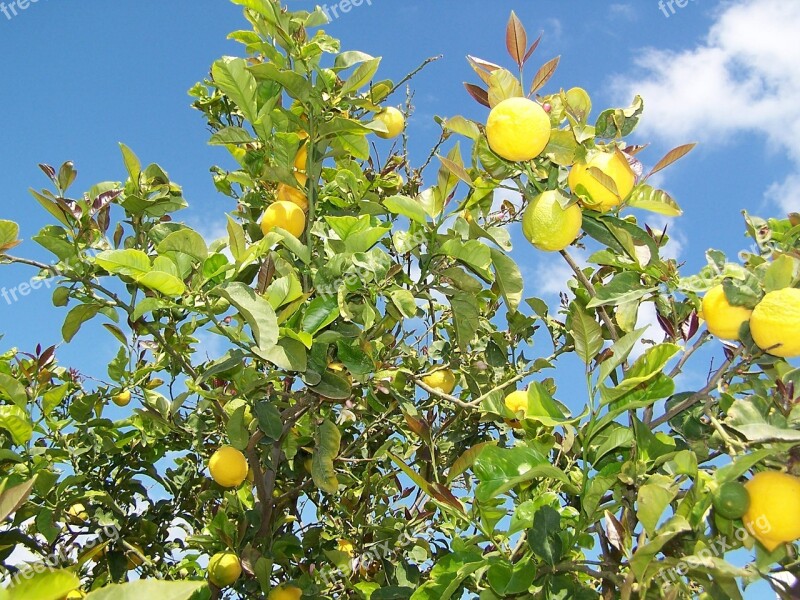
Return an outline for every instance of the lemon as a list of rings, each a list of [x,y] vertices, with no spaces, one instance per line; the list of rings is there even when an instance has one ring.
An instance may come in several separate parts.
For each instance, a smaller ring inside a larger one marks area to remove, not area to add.
[[[440,369],[422,378],[423,383],[445,394],[450,394],[454,390],[456,383],[456,379],[454,373],[448,369]]]
[[[277,201],[268,207],[263,216],[260,224],[262,232],[266,235],[276,227],[282,228],[298,239],[305,229],[306,221],[304,212],[298,205],[292,202],[284,201]]]
[[[69,519],[69,521],[73,524],[79,525],[89,520],[89,516],[85,506],[81,503],[76,503],[69,507],[67,511],[67,515]]]
[[[540,155],[549,142],[551,131],[550,118],[543,108],[537,103],[526,98],[517,97],[504,100],[498,104],[491,110],[486,125],[487,140],[491,149],[502,158],[514,162],[528,161]]]
[[[753,536],[766,548],[771,552],[784,543],[791,542],[800,538],[800,479],[785,473],[774,471],[757,473],[745,486],[750,498],[750,505],[743,518],[744,525]]]
[[[64,598],[64,600],[78,600],[83,598],[87,595],[82,591],[78,589],[69,592]]]
[[[112,396],[112,401],[118,406],[122,407],[126,406],[130,403],[131,399],[131,392],[128,390],[124,390],[119,393]]]
[[[294,164],[294,168],[301,172],[305,172],[307,167],[308,157],[308,146],[304,143],[299,149],[295,157]]]
[[[279,202],[290,202],[296,205],[305,212],[309,207],[308,199],[305,193],[301,190],[283,183],[278,185],[276,193],[276,200]],[[296,172],[295,177],[300,185],[304,186],[307,180],[307,176],[303,173]]]
[[[396,108],[392,107],[387,107],[375,116],[375,120],[380,122],[389,130],[385,133],[377,130],[375,134],[384,139],[390,139],[398,136],[405,129],[405,118],[402,112]]]
[[[349,540],[343,539],[339,539],[337,543],[337,547],[338,551],[345,553],[351,557],[354,556],[354,545]]]
[[[574,164],[570,171],[568,178],[568,184],[573,193],[580,197],[584,206],[600,212],[605,212],[619,205],[631,192],[635,184],[636,176],[625,158],[617,152],[598,152],[591,156],[588,162],[579,162]],[[614,182],[616,189],[616,193],[593,175],[589,168],[596,168]]]
[[[137,551],[127,550],[126,552],[127,562],[127,566],[130,571],[144,564],[144,559],[143,561],[142,556],[144,556],[144,552],[142,548],[134,543],[129,545]]]
[[[705,321],[709,332],[719,338],[726,340],[738,340],[741,325],[749,320],[753,311],[744,307],[731,305],[726,298],[723,285],[717,285],[706,293],[702,302],[702,316]]]
[[[578,237],[582,224],[582,211],[576,203],[564,209],[559,201],[560,192],[553,190],[543,193],[534,199],[524,212],[522,221],[523,233],[530,243],[535,247],[544,251],[560,251],[567,247]]]
[[[800,289],[789,288],[768,292],[753,311],[750,321],[751,334],[758,347],[775,356],[788,358],[800,356]]]
[[[516,414],[519,412],[527,413],[528,401],[528,393],[524,390],[518,390],[513,392],[512,392],[505,397],[505,405],[512,413]]]
[[[242,571],[240,560],[237,555],[231,552],[223,552],[213,555],[209,561],[208,568],[208,575],[209,581],[219,588],[223,588],[231,585],[236,582],[241,575]]]
[[[730,481],[721,485],[712,497],[713,507],[719,515],[727,519],[740,519],[747,511],[750,504],[750,497],[745,486],[736,481]]]
[[[228,488],[238,487],[246,479],[249,467],[245,456],[238,450],[230,446],[222,446],[211,456],[208,465],[211,476],[216,483],[223,487]]]
[[[286,586],[281,586],[272,590],[268,596],[268,600],[299,600],[302,596],[302,590],[293,586],[288,585]]]

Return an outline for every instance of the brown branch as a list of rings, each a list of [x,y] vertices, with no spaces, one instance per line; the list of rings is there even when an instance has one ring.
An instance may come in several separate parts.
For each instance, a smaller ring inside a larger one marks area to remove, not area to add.
[[[598,295],[594,286],[585,275],[571,256],[566,250],[562,250],[560,253],[573,271],[576,277],[594,299]],[[619,337],[613,323],[604,306],[598,307],[598,313],[606,326],[613,341],[618,341]]]

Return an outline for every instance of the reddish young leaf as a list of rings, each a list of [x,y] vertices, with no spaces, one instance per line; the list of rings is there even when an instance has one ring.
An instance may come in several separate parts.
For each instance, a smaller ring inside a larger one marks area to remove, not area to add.
[[[465,82],[464,85],[466,89],[473,98],[479,103],[488,108],[491,108],[489,101],[488,92],[482,88],[478,86]]]
[[[655,165],[649,174],[648,177],[662,170],[675,162],[690,152],[696,145],[696,143],[685,144],[672,150]]]
[[[543,32],[531,45],[528,49],[523,59],[523,63],[527,62],[533,54],[539,45],[543,36]]]
[[[521,67],[524,63],[524,57],[527,45],[527,35],[524,27],[516,15],[512,10],[507,26],[506,35],[506,45],[511,58]]]
[[[531,87],[529,95],[533,95],[546,84],[555,72],[560,60],[560,56],[558,56],[544,64],[535,75]]]

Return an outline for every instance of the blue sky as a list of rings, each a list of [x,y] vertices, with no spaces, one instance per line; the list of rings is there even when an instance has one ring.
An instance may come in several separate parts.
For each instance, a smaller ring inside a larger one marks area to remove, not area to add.
[[[460,0],[372,0],[335,19],[326,29],[343,40],[343,49],[356,49],[384,57],[381,74],[397,80],[432,55],[445,54],[413,81],[415,114],[409,125],[412,156],[420,163],[439,134],[432,117],[461,114],[484,122],[487,111],[471,101],[461,84],[476,79],[464,58],[467,53],[511,67],[505,51],[504,26],[513,8],[532,35],[544,30],[544,39],[532,62],[531,72],[545,60],[561,54],[561,67],[544,92],[579,86],[590,92],[597,112],[612,105],[626,105],[636,92],[645,96],[645,117],[636,142],[653,142],[643,159],[653,165],[671,146],[690,141],[702,142],[696,151],[658,179],[683,207],[686,215],[668,224],[675,241],[669,251],[687,263],[686,273],[702,267],[706,248],[721,248],[732,256],[746,245],[741,209],[766,217],[800,209],[800,200],[793,191],[800,183],[800,112],[796,99],[800,93],[800,47],[793,36],[800,27],[800,7],[780,0],[695,1],[666,17],[656,0],[551,2]],[[233,207],[214,191],[208,167],[225,159],[221,150],[209,147],[201,116],[190,109],[186,90],[206,74],[211,63],[222,54],[239,54],[239,46],[226,40],[227,33],[245,25],[239,8],[224,0],[153,2],[82,0],[78,2],[37,1],[8,19],[0,12],[1,145],[0,218],[18,221],[26,241],[48,222],[48,216],[29,195],[26,188],[47,186],[36,163],[73,160],[79,172],[76,189],[82,190],[99,181],[124,178],[117,142],[125,142],[146,162],[159,162],[183,188],[191,207],[181,218],[210,236],[223,234],[224,213]],[[48,291],[40,290],[11,305],[0,297],[0,345],[30,350],[37,344],[57,344],[64,311],[52,308]],[[526,273],[526,295],[543,295],[553,304],[567,272],[554,258],[532,252],[515,230],[516,256]],[[88,327],[58,353],[61,360],[100,377],[116,342],[99,328]],[[30,270],[5,266],[0,271],[0,287],[15,287],[34,275]],[[46,261],[50,257],[28,240],[14,253]],[[312,8],[314,1],[288,0],[293,8]],[[649,222],[663,227],[664,219],[648,218]]]

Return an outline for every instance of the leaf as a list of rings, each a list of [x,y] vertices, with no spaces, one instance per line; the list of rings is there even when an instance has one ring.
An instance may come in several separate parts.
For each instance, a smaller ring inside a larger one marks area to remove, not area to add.
[[[492,262],[492,256],[489,246],[478,240],[469,240],[465,243],[459,239],[451,239],[440,246],[438,253],[443,254],[460,261],[473,269],[480,275],[485,278],[491,278],[491,274],[489,268]]]
[[[188,228],[183,228],[166,236],[158,245],[157,249],[159,254],[168,255],[171,253],[178,253],[187,255],[199,263],[204,262],[208,256],[208,249],[204,239],[198,232]]]
[[[82,304],[74,307],[69,311],[62,327],[62,337],[67,342],[71,341],[85,322],[90,320],[96,316],[102,307],[94,304]]]
[[[637,300],[657,291],[656,287],[645,287],[641,282],[641,277],[639,273],[628,271],[617,274],[608,284],[597,287],[597,295],[587,305],[588,308],[593,308],[601,306],[621,304]]]
[[[303,316],[301,327],[304,332],[314,335],[325,328],[332,323],[339,317],[340,313],[337,296],[318,296],[309,304]]]
[[[141,171],[141,163],[139,159],[133,151],[129,147],[122,143],[119,143],[120,148],[123,156],[123,160],[130,179],[138,188]]]
[[[325,419],[318,428],[315,434],[315,445],[312,462],[312,478],[319,489],[328,494],[335,494],[338,490],[338,480],[334,466],[334,460],[339,454],[341,439],[341,435],[336,425]]]
[[[33,433],[33,428],[28,413],[16,406],[6,406],[0,406],[0,428],[4,429],[10,433],[15,444],[20,445],[25,444],[31,440]]]
[[[6,518],[18,510],[19,507],[26,501],[33,489],[37,477],[33,477],[32,479],[7,489],[3,489],[0,495],[0,523],[4,522]]]
[[[647,176],[647,178],[669,166],[680,159],[694,149],[697,144],[695,143],[692,143],[680,146],[668,152],[653,168]]]
[[[30,578],[21,577],[15,578],[12,584],[7,589],[8,593],[8,600],[62,600],[69,592],[78,588],[81,582],[77,575],[69,570],[47,570],[41,573],[37,573]],[[131,600],[131,598],[121,598],[118,600]]]
[[[229,126],[223,128],[212,135],[209,141],[209,145],[235,145],[251,143],[255,141],[251,134],[247,130],[240,127],[233,126]]]
[[[497,285],[506,303],[507,307],[510,312],[515,312],[518,308],[522,300],[524,285],[524,281],[519,267],[513,259],[501,251],[495,248],[490,248],[492,263],[494,267]]]
[[[550,565],[555,565],[561,557],[563,552],[563,544],[560,535],[561,529],[561,518],[559,513],[550,506],[544,506],[535,513],[533,524],[528,536],[528,543],[534,554]]]
[[[491,107],[489,100],[488,92],[484,89],[476,85],[465,82],[463,85],[470,95],[480,104],[488,108],[492,108]]]
[[[595,319],[583,310],[578,303],[573,303],[571,313],[571,334],[573,338],[576,352],[587,366],[591,363],[603,347],[602,329]]]
[[[653,475],[645,484],[640,487],[637,495],[636,514],[648,535],[652,537],[655,533],[658,522],[678,492],[672,485],[672,478],[660,475]]]
[[[186,288],[185,284],[177,277],[173,274],[155,270],[137,277],[136,280],[142,285],[148,288],[170,297],[176,297],[180,296],[185,292]]]
[[[363,62],[351,75],[345,82],[340,93],[344,95],[357,90],[370,81],[377,71],[381,61],[380,56]]]
[[[227,221],[227,230],[229,237],[229,247],[234,260],[239,261],[244,256],[246,249],[246,242],[245,233],[242,225],[237,221],[233,219],[230,215],[226,215]]]
[[[560,61],[560,56],[557,56],[546,63],[540,68],[534,77],[530,89],[529,96],[534,94],[542,88],[550,79],[554,74]]]
[[[764,417],[753,402],[746,400],[736,400],[729,409],[725,424],[742,434],[746,440],[757,443],[776,442],[800,442],[800,430],[777,426],[766,421]]]
[[[19,228],[18,224],[12,221],[4,220],[0,220],[0,254],[2,254],[6,251],[16,246],[21,242],[18,240]]]
[[[524,59],[527,48],[527,35],[524,27],[512,9],[512,11],[507,25],[506,34],[506,46],[511,57],[521,68],[524,63]]]
[[[446,157],[437,154],[437,156],[445,168],[461,180],[471,186],[473,185],[473,181],[471,177],[464,167]]]
[[[422,225],[426,225],[427,221],[427,216],[425,211],[421,204],[414,199],[406,196],[396,195],[388,198],[383,201],[385,207],[391,212],[408,218]]]
[[[764,277],[764,288],[767,293],[789,287],[791,287],[794,279],[795,261],[790,257],[786,255],[781,255],[773,261],[766,270]]]
[[[268,301],[258,295],[248,286],[240,282],[229,282],[215,288],[211,291],[212,295],[220,296],[228,300],[238,311],[250,327],[257,347],[263,351],[267,351],[278,343],[278,329],[277,318],[274,311]]]
[[[4,396],[13,402],[18,408],[25,410],[27,406],[28,399],[25,387],[16,379],[11,376],[4,373],[0,373],[0,397]]]
[[[632,350],[647,328],[645,327],[632,331],[621,338],[609,348],[611,353],[610,358],[601,363],[598,378],[598,382],[602,383],[612,372],[626,361]]]
[[[212,65],[211,74],[215,85],[235,104],[250,123],[258,122],[257,84],[253,74],[248,70],[246,61],[242,58],[224,57]]]
[[[194,594],[207,586],[205,581],[161,581],[160,580],[141,580],[123,584],[112,584],[89,593],[84,600],[140,600],[144,598],[156,598],[160,600],[189,600]]]
[[[523,90],[519,81],[512,73],[505,69],[498,69],[491,73],[489,80],[488,99],[491,108],[505,100],[511,98],[524,96]]]
[[[478,322],[480,315],[478,308],[476,296],[462,292],[454,293],[450,300],[457,340],[460,348],[465,351],[474,338],[478,328]]]
[[[409,291],[405,289],[395,289],[388,293],[395,307],[407,318],[415,318],[417,311],[417,307],[414,295]]]
[[[140,250],[132,249],[126,249],[124,250],[110,250],[99,253],[95,258],[95,262],[98,266],[112,274],[118,274],[136,278],[149,272],[151,267],[150,259],[146,253]]]
[[[468,138],[473,140],[477,140],[480,138],[481,134],[479,126],[473,121],[460,116],[454,116],[443,121],[441,125],[444,130],[463,135]]]
[[[638,358],[626,373],[625,378],[616,387],[609,389],[603,387],[603,405],[619,398],[623,395],[660,375],[667,364],[681,349],[678,345],[670,343],[663,343],[647,349],[643,355]]]
[[[561,470],[550,464],[549,460],[532,448],[519,446],[509,449],[489,446],[476,458],[473,470],[480,483],[475,491],[475,497],[480,502],[486,502],[509,491],[519,484],[539,478],[551,478],[567,483],[568,479]]]
[[[464,451],[452,465],[449,470],[447,475],[446,482],[448,485],[473,465],[475,461],[480,454],[487,446],[491,446],[496,444],[496,442],[485,442],[476,445]]]
[[[681,515],[677,515],[672,518],[659,529],[658,535],[645,545],[640,545],[631,559],[630,564],[633,571],[639,581],[643,581],[646,570],[664,546],[676,536],[687,531],[691,531],[691,527],[687,520]]]
[[[681,216],[684,213],[675,200],[670,197],[668,193],[662,190],[656,189],[646,184],[640,184],[634,188],[626,203],[629,207],[638,208],[671,217]]]

